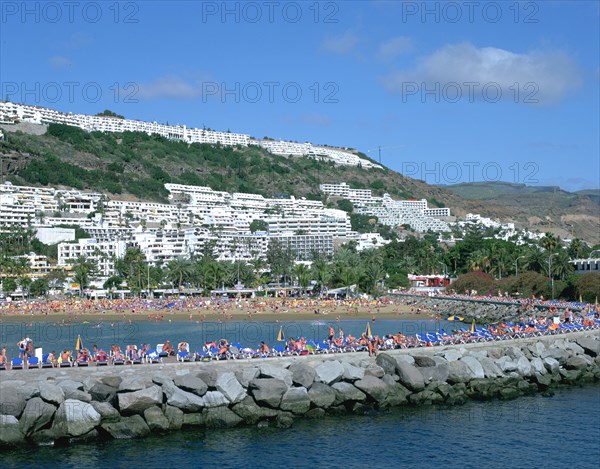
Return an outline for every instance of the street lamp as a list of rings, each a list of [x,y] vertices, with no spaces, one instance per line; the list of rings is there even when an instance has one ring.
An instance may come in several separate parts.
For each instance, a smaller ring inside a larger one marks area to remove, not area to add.
[[[553,253],[549,255],[548,263],[549,265],[549,274],[551,279],[552,299],[553,301],[554,299],[554,280],[552,272],[552,257],[558,255],[558,253]]]
[[[528,257],[526,256],[520,256],[516,259],[515,263],[516,273],[516,277],[518,277],[518,260],[524,258]]]

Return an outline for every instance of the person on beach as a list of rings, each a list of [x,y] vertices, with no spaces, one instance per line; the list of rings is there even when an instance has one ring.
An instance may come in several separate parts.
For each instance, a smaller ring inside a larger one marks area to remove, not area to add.
[[[169,356],[174,355],[174,350],[172,346],[171,345],[169,340],[168,340],[164,343],[163,348],[163,352],[167,353]]]
[[[262,341],[260,342],[259,353],[262,354],[268,354],[270,353],[270,349],[269,348],[264,341]]]

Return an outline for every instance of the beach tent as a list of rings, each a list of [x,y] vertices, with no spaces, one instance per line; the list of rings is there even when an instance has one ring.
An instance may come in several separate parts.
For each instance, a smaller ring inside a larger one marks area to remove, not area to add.
[[[285,341],[285,337],[284,335],[283,328],[284,327],[280,326],[280,329],[277,336],[277,341]]]

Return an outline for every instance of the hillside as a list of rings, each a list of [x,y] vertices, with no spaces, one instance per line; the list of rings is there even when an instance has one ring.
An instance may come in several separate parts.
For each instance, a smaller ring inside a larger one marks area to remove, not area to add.
[[[377,196],[386,192],[395,198],[426,198],[432,206],[447,206],[458,217],[470,212],[506,221],[514,221],[519,226],[542,231],[551,231],[568,237],[571,231],[577,236],[594,244],[599,243],[600,207],[586,194],[572,194],[559,190],[547,191],[501,184],[465,184],[443,187],[429,185],[422,181],[411,179],[389,169],[365,169],[349,166],[335,166],[331,163],[307,158],[291,158],[273,155],[258,147],[223,147],[204,144],[188,144],[142,133],[89,133],[74,127],[52,124],[43,135],[19,132],[5,132],[6,138],[0,145],[1,177],[16,184],[61,186],[105,193],[117,198],[135,198],[165,202],[168,194],[163,185],[167,182],[209,186],[216,190],[258,193],[267,196],[291,195],[313,199],[322,199],[318,184],[346,182],[356,188],[370,188]]]
[[[579,237],[597,245],[600,235],[600,211],[598,190],[582,191],[571,193],[554,186],[531,186],[502,182],[475,182],[444,186],[444,188],[465,199],[467,203],[477,203],[488,209],[481,209],[479,213],[488,213],[490,217],[495,218],[513,217],[519,223],[529,225],[531,230],[551,231],[564,237]]]

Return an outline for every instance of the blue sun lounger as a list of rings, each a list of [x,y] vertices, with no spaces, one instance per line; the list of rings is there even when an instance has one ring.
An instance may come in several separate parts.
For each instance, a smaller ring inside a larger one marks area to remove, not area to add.
[[[16,357],[11,360],[11,368],[12,370],[19,369],[23,369],[23,362],[22,358],[18,357]]]

